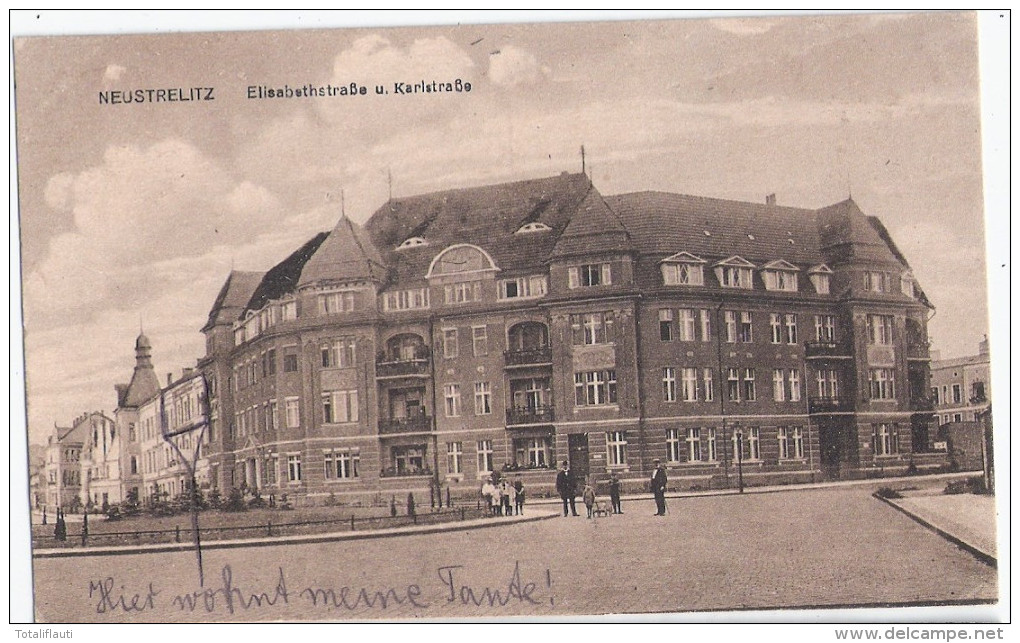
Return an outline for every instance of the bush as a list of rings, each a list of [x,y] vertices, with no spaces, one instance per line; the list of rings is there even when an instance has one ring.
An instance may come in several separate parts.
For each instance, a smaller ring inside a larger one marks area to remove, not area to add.
[[[888,487],[882,487],[877,490],[876,495],[881,498],[888,499],[898,499],[904,497],[898,491]]]
[[[132,489],[127,492],[125,500],[120,505],[120,513],[125,516],[131,516],[138,515],[141,511],[141,505],[138,498],[138,494],[136,490]]]
[[[975,494],[985,494],[989,492],[985,486],[983,478],[979,477],[971,477],[963,480],[953,481],[947,484],[943,492],[945,495],[952,495],[968,493]]]
[[[239,512],[247,510],[247,504],[245,503],[244,496],[240,488],[234,487],[236,488],[231,489],[229,497],[222,505],[222,510],[230,512]]]

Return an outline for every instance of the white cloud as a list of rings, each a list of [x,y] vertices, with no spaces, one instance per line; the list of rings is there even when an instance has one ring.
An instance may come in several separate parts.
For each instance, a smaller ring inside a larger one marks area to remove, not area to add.
[[[548,69],[543,69],[532,54],[512,45],[508,45],[490,54],[488,75],[493,84],[509,87],[525,84],[530,84],[539,80],[544,74],[548,74]]]

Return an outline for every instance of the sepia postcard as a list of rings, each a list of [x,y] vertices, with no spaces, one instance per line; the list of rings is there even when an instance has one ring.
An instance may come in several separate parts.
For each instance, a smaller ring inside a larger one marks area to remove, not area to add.
[[[966,638],[992,638],[1009,613],[1008,379],[1001,378],[1008,311],[988,296],[1004,289],[1005,206],[999,121],[982,119],[1004,82],[984,65],[1008,31],[1009,12],[783,14],[499,13],[357,16],[257,12],[241,26],[218,14],[142,14],[139,27],[111,28],[124,15],[32,13],[12,39],[17,228],[22,269],[12,284],[13,339],[12,379],[25,382],[12,422],[12,486],[12,594],[27,594],[18,623],[58,624],[388,621],[621,621],[873,623],[819,634],[838,638],[939,638],[939,624],[966,623]],[[65,629],[26,627],[18,637],[61,638]]]

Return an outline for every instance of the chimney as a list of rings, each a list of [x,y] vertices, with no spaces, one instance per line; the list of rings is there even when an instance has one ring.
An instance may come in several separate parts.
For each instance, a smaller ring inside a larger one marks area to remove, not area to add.
[[[167,375],[167,386],[171,385],[173,381],[172,374],[173,376],[172,372],[168,372]]]
[[[987,335],[984,335],[982,340],[979,344],[979,355],[984,356],[989,356],[989,343]]]
[[[766,195],[765,201],[766,205],[776,205],[776,193],[771,193]]]
[[[190,367],[185,367],[183,370],[183,376],[187,376],[191,375],[194,371],[194,368]]]

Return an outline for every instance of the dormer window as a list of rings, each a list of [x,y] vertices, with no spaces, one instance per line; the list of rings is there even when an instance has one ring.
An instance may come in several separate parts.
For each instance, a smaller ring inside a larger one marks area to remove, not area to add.
[[[663,277],[663,283],[668,286],[685,285],[699,286],[704,285],[704,275],[703,266],[706,262],[702,259],[692,254],[685,252],[681,252],[662,260],[660,265]]]
[[[281,309],[281,317],[282,321],[289,321],[297,319],[297,310],[296,301],[290,301],[282,302],[280,309]]]
[[[522,234],[527,233],[542,232],[552,230],[549,226],[540,222],[531,222],[525,224],[518,229],[514,234]]]
[[[916,298],[915,291],[915,283],[912,274],[908,272],[901,275],[900,281],[902,294],[913,299]]]
[[[342,291],[338,292],[326,293],[318,295],[318,309],[319,315],[330,315],[347,312],[352,312],[355,308],[356,302],[355,293],[352,291]]]
[[[397,248],[397,250],[400,250],[408,248],[423,246],[428,245],[425,239],[421,237],[410,237],[402,242]]]
[[[886,293],[890,291],[890,281],[888,273],[875,271],[868,271],[864,273],[864,286],[866,291],[880,293]]]
[[[821,264],[812,268],[808,272],[809,278],[818,294],[830,294],[830,280],[833,272],[826,264]]]
[[[715,264],[714,269],[720,286],[727,288],[753,289],[753,270],[756,266],[748,261],[738,256],[734,256]]]
[[[601,263],[597,264],[588,264],[580,266],[568,267],[568,288],[573,289],[581,287],[588,287],[612,284],[611,267],[609,263]]]
[[[763,277],[766,289],[772,291],[781,291],[796,292],[798,289],[798,275],[799,269],[795,266],[784,260],[779,259],[766,264],[763,268]]]

